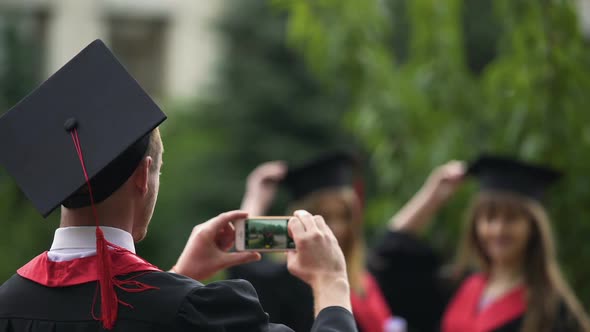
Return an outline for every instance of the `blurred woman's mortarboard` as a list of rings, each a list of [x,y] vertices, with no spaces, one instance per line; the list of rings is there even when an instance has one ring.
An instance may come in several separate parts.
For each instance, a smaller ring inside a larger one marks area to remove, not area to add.
[[[353,186],[358,179],[358,175],[360,162],[356,156],[348,152],[332,152],[334,153],[324,155],[301,166],[289,169],[287,175],[283,181],[283,185],[290,191],[294,200],[302,198],[311,193],[323,189]]]
[[[486,155],[482,155],[468,166],[467,174],[476,177],[480,184],[481,191],[502,191],[513,192],[536,200],[541,201],[547,188],[561,177],[561,173],[548,167],[528,163],[505,157]]]

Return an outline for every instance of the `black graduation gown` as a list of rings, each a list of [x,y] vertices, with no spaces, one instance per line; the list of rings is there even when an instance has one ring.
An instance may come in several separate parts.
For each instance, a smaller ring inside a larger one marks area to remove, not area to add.
[[[285,265],[271,261],[267,259],[256,262],[233,267],[229,269],[229,277],[233,279],[244,279],[249,281],[253,285],[257,292],[262,305],[270,315],[270,322],[284,324],[290,327],[296,332],[303,331],[309,331],[314,321],[313,317],[314,313],[313,295],[309,286],[299,279],[291,275]]]
[[[278,263],[267,260],[257,262],[240,266],[230,269],[230,278],[241,278],[250,281],[258,293],[262,305],[269,310],[270,318],[272,322],[284,324],[291,327],[296,331],[308,331],[313,323],[313,294],[309,286],[289,273],[285,264]],[[356,309],[353,298],[353,311],[358,309],[363,316],[356,320],[358,330],[366,332],[383,332],[379,326],[383,319],[389,318],[391,314],[379,290],[370,285],[365,285],[371,294],[363,298],[357,297],[357,301],[364,301],[356,304]],[[363,311],[357,307],[362,305]]]
[[[427,244],[412,236],[404,233],[388,231],[372,249],[368,258],[368,269],[375,278],[380,286],[385,298],[394,314],[406,319],[410,331],[423,332],[437,331],[445,306],[452,291],[445,290],[445,287],[449,287],[448,283],[441,283],[437,277],[440,265],[440,261],[436,254]]]
[[[479,297],[482,286],[470,287],[469,283],[475,280],[478,276],[472,276],[457,283],[440,277],[440,262],[435,253],[429,246],[412,235],[399,232],[387,232],[374,249],[369,260],[369,269],[380,284],[392,311],[407,319],[409,331],[427,332],[440,330],[442,319],[451,301],[472,301],[469,305],[476,306],[474,299]],[[510,314],[510,310],[517,310],[523,296],[519,296],[516,289],[514,294],[510,294],[494,307],[489,308],[485,313],[476,318],[485,322],[474,331],[469,332],[519,332],[522,326],[523,314]],[[581,330],[571,321],[571,316],[562,304],[552,330],[556,332],[576,332]],[[459,294],[454,293],[459,288]],[[488,328],[482,326],[487,324]],[[500,318],[504,315],[505,319]]]
[[[292,331],[288,327],[268,323],[268,315],[263,311],[253,286],[244,280],[223,281],[204,285],[196,281],[176,274],[163,272],[148,272],[135,279],[160,289],[132,293],[116,290],[120,300],[132,304],[134,308],[130,308],[120,305],[118,317],[113,331],[266,331],[273,332]],[[75,331],[102,331],[100,323],[92,318],[91,310],[97,282],[93,282],[67,287],[47,287],[24,278],[18,275],[14,275],[0,287],[0,332]],[[346,310],[340,307],[330,307],[323,310],[315,321],[312,331],[356,331],[352,315]],[[95,310],[101,307],[97,305]]]

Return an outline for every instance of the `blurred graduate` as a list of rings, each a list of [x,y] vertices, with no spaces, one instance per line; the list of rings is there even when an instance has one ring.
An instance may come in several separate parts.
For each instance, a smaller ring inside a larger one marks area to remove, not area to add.
[[[275,197],[277,190],[283,186],[290,194],[289,212],[303,208],[314,214],[322,215],[335,235],[346,259],[351,292],[352,309],[359,330],[366,332],[382,332],[387,325],[398,324],[403,325],[403,321],[393,317],[386,298],[375,278],[366,268],[365,259],[365,245],[363,235],[363,180],[361,163],[357,155],[343,151],[332,151],[301,165],[288,167],[284,161],[274,161],[265,163],[256,168],[248,177],[246,190],[241,207],[252,216],[266,214]],[[229,275],[233,278],[243,278],[251,281],[257,290],[263,305],[268,308],[272,320],[292,326],[297,332],[307,330],[312,323],[313,301],[312,293],[308,287],[288,274],[285,265],[267,258],[259,262],[232,268]]]
[[[452,161],[434,170],[419,192],[391,219],[389,232],[378,246],[377,254],[370,265],[379,271],[379,278],[385,281],[393,274],[410,281],[413,276],[426,280],[424,276],[405,274],[409,265],[431,265],[430,271],[437,276],[430,278],[437,289],[432,295],[421,298],[422,306],[433,315],[423,317],[428,324],[419,327],[421,331],[468,332],[517,332],[590,331],[588,316],[563,277],[556,259],[556,252],[551,225],[545,206],[547,189],[560,177],[559,172],[547,167],[498,156],[482,156],[467,166],[462,162]],[[459,249],[458,261],[451,273],[443,277],[437,273],[441,266],[429,247],[418,237],[436,214],[468,176],[474,178],[480,183],[480,191],[474,196],[467,215],[462,244]],[[390,264],[388,257],[405,254],[407,260]],[[401,293],[406,284],[390,283],[392,292]],[[421,251],[425,255],[414,255]]]

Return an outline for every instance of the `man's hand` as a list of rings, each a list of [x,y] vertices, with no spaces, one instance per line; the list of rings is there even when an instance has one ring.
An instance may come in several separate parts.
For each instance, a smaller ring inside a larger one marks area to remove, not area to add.
[[[351,311],[350,296],[350,291],[346,269],[346,264],[344,256],[336,238],[321,216],[313,216],[307,212],[301,210],[295,212],[295,216],[291,218],[288,225],[289,231],[296,245],[297,250],[288,252],[288,268],[291,274],[299,278],[311,286],[314,294],[315,311],[316,315],[324,308],[330,306],[341,306]]]
[[[261,256],[256,252],[227,252],[233,247],[235,239],[235,230],[231,222],[247,218],[248,213],[241,211],[232,211],[223,213],[212,219],[194,227],[185,247],[176,264],[171,271],[198,280],[206,279],[212,276],[220,270],[233,266],[259,260]]]
[[[255,216],[264,215],[274,199],[277,190],[278,184],[285,176],[287,172],[287,166],[285,162],[281,161],[271,161],[260,165],[248,176],[245,195],[242,202],[241,209],[247,211],[250,215]]]

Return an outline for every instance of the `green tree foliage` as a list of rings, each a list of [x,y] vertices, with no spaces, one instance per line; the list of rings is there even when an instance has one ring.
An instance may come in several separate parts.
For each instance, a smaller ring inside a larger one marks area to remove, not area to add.
[[[517,1],[509,0],[483,1],[391,0],[385,1],[327,0],[321,1],[291,0],[274,0],[275,4],[289,14],[289,41],[305,55],[310,67],[326,84],[347,90],[351,96],[350,125],[369,148],[380,179],[380,195],[370,203],[369,217],[383,222],[417,190],[433,167],[449,159],[469,159],[483,151],[513,155],[529,160],[551,164],[565,171],[565,177],[551,194],[548,205],[554,221],[562,262],[582,301],[590,298],[590,288],[585,281],[590,277],[590,270],[579,263],[590,259],[590,249],[585,238],[590,232],[590,223],[585,219],[590,211],[590,156],[590,113],[586,110],[590,97],[590,54],[580,32],[576,13],[570,1]],[[454,247],[463,210],[471,190],[464,190],[443,212],[431,235],[439,244],[449,249]]]
[[[0,243],[0,283],[14,273],[16,269],[41,252],[47,249],[50,243],[53,231],[57,224],[55,215],[45,220],[39,215],[18,188],[16,184],[2,168],[0,174],[0,220],[2,239]],[[0,115],[11,107],[23,97],[34,87],[37,80],[39,53],[36,52],[34,39],[30,33],[27,16],[4,13],[0,17]]]

